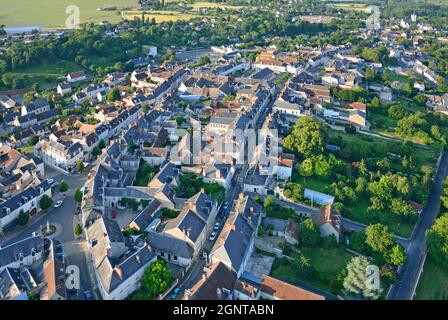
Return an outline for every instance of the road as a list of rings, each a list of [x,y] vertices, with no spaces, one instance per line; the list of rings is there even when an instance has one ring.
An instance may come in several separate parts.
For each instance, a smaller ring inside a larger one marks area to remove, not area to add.
[[[442,188],[443,180],[447,177],[448,165],[448,153],[444,153],[441,158],[433,183],[432,191],[427,206],[422,213],[412,235],[410,243],[407,250],[408,256],[407,260],[398,273],[398,279],[397,283],[393,285],[387,297],[388,300],[412,300],[414,295],[423,266],[427,252],[426,247],[425,231],[432,226],[439,212],[441,204],[440,197],[442,193]]]
[[[66,263],[78,266],[80,270],[81,280],[80,278],[81,288],[77,294],[68,298],[75,298],[80,299],[84,290],[89,290],[93,291],[93,285],[90,280],[87,263],[87,249],[85,241],[75,239],[73,228],[74,215],[77,204],[74,199],[75,190],[82,187],[87,179],[88,170],[87,167],[83,174],[75,175],[68,175],[45,165],[45,178],[55,180],[55,182],[59,182],[63,180],[67,182],[69,189],[63,194],[59,192],[57,186],[54,190],[52,199],[54,203],[58,200],[63,199],[63,204],[57,208],[52,207],[46,211],[42,211],[35,216],[31,218],[26,226],[17,229],[0,240],[0,245],[3,246],[13,243],[31,236],[33,232],[39,232],[42,225],[44,225],[48,222],[57,226],[57,229],[55,237],[64,244]]]

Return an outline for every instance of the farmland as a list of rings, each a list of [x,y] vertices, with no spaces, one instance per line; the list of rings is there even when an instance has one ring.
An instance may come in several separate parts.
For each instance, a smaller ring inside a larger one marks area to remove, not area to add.
[[[65,26],[65,20],[67,19],[66,8],[71,5],[77,5],[80,9],[80,17],[81,23],[90,22],[98,22],[106,20],[112,23],[121,21],[121,17],[119,11],[99,11],[96,9],[107,7],[116,6],[121,8],[125,7],[131,9],[139,7],[138,0],[52,0],[40,1],[40,5],[32,6],[29,0],[0,0],[0,23],[9,26],[32,25],[39,25],[45,28],[59,28]]]

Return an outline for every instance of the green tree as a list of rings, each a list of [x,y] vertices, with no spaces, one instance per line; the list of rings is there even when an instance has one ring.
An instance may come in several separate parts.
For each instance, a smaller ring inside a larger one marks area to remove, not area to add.
[[[394,266],[398,266],[404,263],[406,259],[406,254],[404,249],[401,245],[397,244],[392,247],[386,259],[387,263]]]
[[[50,197],[45,194],[45,195],[42,196],[39,202],[40,208],[43,210],[47,209],[52,205],[53,201]]]
[[[110,102],[119,101],[121,99],[120,92],[118,88],[114,88],[108,92],[106,98],[107,101]]]
[[[367,226],[365,230],[366,238],[366,244],[375,252],[379,253],[383,255],[387,253],[394,243],[392,234],[389,230],[387,226],[377,223],[379,224],[375,224]]]
[[[312,176],[314,171],[313,168],[313,162],[311,158],[307,158],[300,164],[299,171],[300,175],[306,178],[306,177],[310,177]]]
[[[365,256],[356,256],[351,259],[346,268],[347,270],[347,275],[345,278],[343,283],[344,293],[351,298],[359,299],[363,299],[374,300],[378,299],[381,293],[381,290],[374,289],[370,284],[371,282],[368,277],[368,267],[370,263]]]
[[[78,171],[78,172],[82,173],[84,169],[84,165],[82,161],[78,161],[77,163],[76,161],[76,168]]]
[[[29,215],[28,211],[26,212],[25,212],[22,210],[21,210],[18,217],[18,224],[22,226],[27,224],[29,220]]]
[[[322,124],[313,118],[308,116],[300,118],[295,124],[291,133],[285,138],[284,142],[284,146],[289,149],[297,153],[304,159],[317,154],[323,152],[325,143],[326,135],[326,131]]]
[[[159,295],[168,289],[173,281],[173,277],[164,260],[158,259],[157,261],[150,264],[146,270],[143,276],[141,281],[143,294],[147,299],[152,300],[157,299]]]
[[[379,98],[375,96],[372,100],[370,105],[372,106],[370,107],[376,108],[380,108],[382,106],[381,103],[381,102]]]
[[[100,153],[100,149],[98,147],[94,147],[92,151],[92,156],[97,157]]]
[[[426,235],[428,251],[429,256],[442,266],[448,269],[448,213],[446,213],[441,216],[435,220],[435,222],[431,228],[426,231]]]
[[[276,204],[276,198],[274,196],[270,195],[268,195],[265,199],[263,205],[265,208],[268,207],[272,206]]]
[[[318,244],[320,240],[320,232],[317,226],[312,220],[311,218],[306,218],[303,222],[299,224],[299,226],[300,244],[306,247],[310,247],[314,246]]]
[[[67,182],[66,182],[63,180],[62,180],[59,187],[59,191],[62,192],[66,192],[68,190],[68,186]]]
[[[104,140],[100,140],[98,144],[98,148],[102,150],[103,149],[106,147]]]
[[[78,187],[75,191],[74,197],[76,202],[80,203],[82,200],[83,194],[82,192]]]

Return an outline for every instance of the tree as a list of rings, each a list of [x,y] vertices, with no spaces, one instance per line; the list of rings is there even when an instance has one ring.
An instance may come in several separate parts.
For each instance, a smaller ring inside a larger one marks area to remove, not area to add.
[[[302,254],[300,254],[300,256],[295,260],[294,260],[292,264],[295,270],[299,275],[300,276],[306,279],[310,279],[315,273],[315,270],[311,264],[309,258]]]
[[[77,237],[81,235],[82,233],[82,226],[80,224],[76,224],[74,228],[74,235]]]
[[[378,223],[378,224],[369,225],[365,230],[366,238],[366,244],[374,251],[382,254],[386,253],[393,244],[394,243],[392,234],[389,230],[387,226]]]
[[[67,182],[66,182],[63,180],[62,180],[59,187],[60,192],[66,192],[68,190],[68,186]]]
[[[273,196],[272,195],[268,195],[265,199],[263,205],[266,209],[266,207],[271,207],[269,206],[275,205],[276,201],[276,198]]]
[[[448,265],[448,213],[446,213],[435,220],[435,222],[430,229],[426,231],[426,237],[427,241],[428,253],[435,261],[447,269]]]
[[[445,78],[444,78],[441,76],[440,75],[437,79],[437,84],[440,90],[444,92],[447,91],[447,86]]]
[[[294,201],[298,202],[302,200],[303,198],[303,189],[301,185],[297,183],[292,182],[288,182],[286,185],[284,193],[285,197],[286,197],[293,200]]]
[[[313,174],[313,162],[311,158],[307,158],[300,164],[299,171],[300,175],[306,178],[307,177],[311,177]]]
[[[381,107],[381,103],[380,99],[376,96],[372,99],[371,103],[371,107],[375,108],[379,108]]]
[[[21,210],[18,217],[18,224],[22,226],[27,224],[29,220],[29,215],[28,211],[24,212],[25,211]]]
[[[32,146],[36,145],[38,143],[39,139],[39,137],[35,135],[32,135],[29,139],[29,145]]]
[[[322,124],[313,118],[308,116],[300,118],[295,124],[291,133],[285,138],[284,142],[284,146],[289,149],[297,153],[304,159],[317,154],[323,152],[325,143],[326,135],[326,131]]]
[[[306,218],[301,224],[300,222],[299,228],[300,242],[303,246],[308,247],[314,246],[318,244],[320,240],[320,232],[317,226],[312,220],[311,218]]]
[[[80,203],[82,200],[83,195],[82,191],[78,188],[75,190],[75,194],[74,197],[76,202]]]
[[[92,156],[97,157],[100,153],[100,151],[98,147],[97,146],[93,148],[92,152]]]
[[[35,98],[35,92],[28,92],[24,94],[23,99],[23,105],[27,105],[32,102]]]
[[[49,196],[45,194],[45,195],[42,196],[39,202],[40,208],[43,210],[47,209],[51,206],[53,201]]]
[[[365,71],[365,75],[364,75],[365,77],[369,82],[374,80],[376,76],[376,72],[373,68],[367,67]]]
[[[82,173],[84,169],[84,165],[82,161],[78,161],[77,163],[76,161],[76,168],[78,171],[78,172]]]
[[[121,99],[120,92],[118,88],[115,88],[111,90],[107,93],[106,99],[108,102],[112,102],[117,101]]]
[[[160,294],[167,290],[170,286],[173,280],[172,274],[168,268],[165,261],[159,258],[156,262],[151,263],[145,271],[141,281],[143,294],[146,299],[153,300],[157,299]]]
[[[98,146],[98,148],[102,150],[103,149],[106,147],[104,140],[100,140]]]
[[[346,268],[347,270],[347,275],[345,278],[343,283],[344,291],[348,296],[358,299],[364,299],[375,300],[379,298],[381,291],[382,290],[374,288],[371,284],[368,273],[368,267],[370,263],[365,256],[356,256],[351,259]]]
[[[404,249],[401,245],[397,244],[392,247],[392,248],[386,259],[387,263],[388,263],[394,266],[398,266],[402,264],[403,264],[406,259],[406,254]]]

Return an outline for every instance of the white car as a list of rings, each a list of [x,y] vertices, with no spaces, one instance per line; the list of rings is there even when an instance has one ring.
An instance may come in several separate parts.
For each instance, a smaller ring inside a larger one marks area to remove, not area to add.
[[[54,208],[57,208],[62,205],[63,201],[61,200],[60,200],[56,202],[54,206]]]
[[[52,179],[47,179],[48,184],[50,184],[50,187],[54,182],[54,180]]]
[[[211,241],[215,240],[216,237],[218,233],[215,231],[213,231],[210,235],[209,240]]]
[[[220,224],[219,222],[216,222],[214,226],[213,230],[217,230],[215,231],[219,230]]]

